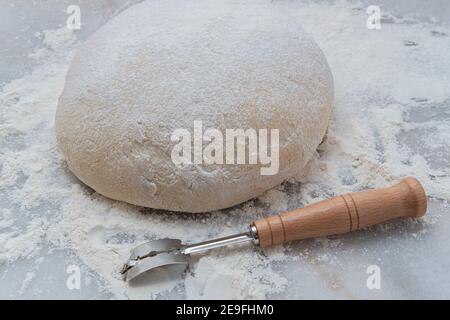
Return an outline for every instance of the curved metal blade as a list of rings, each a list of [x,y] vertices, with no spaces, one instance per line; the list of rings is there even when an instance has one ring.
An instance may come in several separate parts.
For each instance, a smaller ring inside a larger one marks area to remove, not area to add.
[[[160,267],[170,265],[188,265],[190,260],[190,255],[182,253],[180,250],[183,246],[180,240],[176,239],[161,239],[142,244],[133,249],[129,261],[124,266],[121,273],[125,274],[127,282],[132,279],[149,270]]]

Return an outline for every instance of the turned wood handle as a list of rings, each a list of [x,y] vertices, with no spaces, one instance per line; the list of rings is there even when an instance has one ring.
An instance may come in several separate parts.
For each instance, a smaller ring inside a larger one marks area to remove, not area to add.
[[[409,176],[396,185],[387,188],[370,190],[346,194],[329,199],[301,208],[263,219],[254,222],[258,235],[260,247],[266,247],[287,241],[345,233],[397,218],[405,217],[418,218],[425,214],[427,206],[427,199],[424,189],[418,180]]]

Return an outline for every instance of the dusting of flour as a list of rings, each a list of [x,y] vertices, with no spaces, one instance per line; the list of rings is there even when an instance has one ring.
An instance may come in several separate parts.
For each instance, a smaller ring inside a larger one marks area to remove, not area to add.
[[[290,209],[342,193],[387,185],[408,175],[414,175],[422,182],[431,197],[446,201],[450,199],[450,115],[447,110],[450,103],[450,64],[448,57],[450,42],[450,29],[437,24],[408,20],[388,15],[384,17],[383,31],[367,30],[365,9],[342,2],[336,5],[307,5],[289,2],[285,4],[287,14],[293,15],[314,38],[325,53],[335,78],[336,101],[328,133],[315,158],[309,165],[308,174],[291,180],[256,199],[231,209],[205,214],[183,215],[145,209],[106,199],[81,184],[68,170],[57,148],[54,132],[54,115],[70,61],[79,42],[71,31],[66,29],[48,30],[36,34],[45,46],[29,56],[39,64],[30,74],[6,84],[0,90],[0,203],[7,203],[8,207],[0,208],[0,266],[7,268],[20,259],[28,259],[39,256],[44,247],[70,249],[104,281],[104,290],[119,298],[160,298],[169,293],[178,293],[187,298],[262,298],[283,292],[290,280],[274,266],[303,258],[314,266],[321,261],[332,263],[336,258],[332,254],[316,257],[308,256],[308,250],[298,253],[288,245],[264,251],[245,247],[236,250],[222,249],[200,257],[183,278],[173,278],[168,281],[155,281],[152,285],[137,287],[127,285],[118,274],[121,265],[128,257],[130,249],[146,240],[169,237],[191,242],[241,231],[253,219]],[[331,252],[343,244],[337,239],[319,239],[310,245],[326,247]],[[36,276],[30,271],[22,281],[21,291],[25,290]],[[431,228],[437,217],[427,217],[422,228]],[[331,279],[331,286],[340,285]]]

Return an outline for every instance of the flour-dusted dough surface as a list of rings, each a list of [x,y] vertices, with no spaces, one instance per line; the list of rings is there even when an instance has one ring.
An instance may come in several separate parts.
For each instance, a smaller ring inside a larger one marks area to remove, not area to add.
[[[256,196],[299,173],[310,159],[323,138],[328,124],[333,96],[333,80],[327,63],[320,49],[298,24],[275,4],[265,1],[199,0],[151,0],[134,6],[110,21],[81,46],[67,75],[65,88],[60,98],[56,118],[56,128],[58,141],[69,167],[78,178],[98,192],[108,197],[147,207],[177,211],[202,212],[233,206]],[[202,121],[204,129],[211,127],[224,131],[228,128],[280,129],[280,168],[278,174],[270,176],[260,175],[260,165],[190,165],[183,168],[178,167],[171,161],[171,152],[175,143],[170,140],[171,133],[180,127],[193,131],[194,120]]]

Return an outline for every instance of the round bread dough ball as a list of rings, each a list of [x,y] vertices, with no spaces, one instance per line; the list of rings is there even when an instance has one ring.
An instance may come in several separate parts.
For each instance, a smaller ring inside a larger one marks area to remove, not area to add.
[[[81,46],[72,62],[60,100],[56,116],[56,127],[58,142],[70,169],[81,181],[105,196],[141,206],[174,211],[203,212],[230,207],[257,196],[302,171],[323,138],[329,121],[333,96],[333,79],[324,55],[316,44],[279,4],[261,0],[238,1],[228,0],[151,0],[133,6],[108,22]],[[184,129],[193,133],[194,121],[201,122],[203,129],[214,128],[225,135],[227,129],[253,129],[261,135],[261,129],[279,129],[279,164],[275,174],[262,174],[261,168],[270,167],[259,160],[257,164],[186,163],[182,166],[173,162],[172,153],[178,142],[171,138],[176,129]]]

